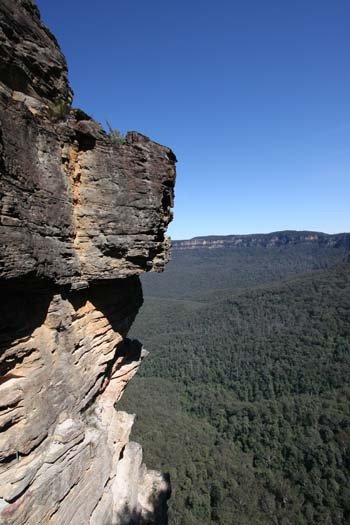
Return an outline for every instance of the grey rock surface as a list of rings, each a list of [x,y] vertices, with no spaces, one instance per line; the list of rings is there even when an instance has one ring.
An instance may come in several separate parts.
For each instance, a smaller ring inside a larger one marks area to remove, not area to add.
[[[72,99],[72,92],[68,82],[67,67],[66,61],[59,48],[55,38],[45,25],[41,23],[39,11],[32,0],[1,0],[0,7],[0,81],[11,89],[29,95],[49,100],[62,99]]]

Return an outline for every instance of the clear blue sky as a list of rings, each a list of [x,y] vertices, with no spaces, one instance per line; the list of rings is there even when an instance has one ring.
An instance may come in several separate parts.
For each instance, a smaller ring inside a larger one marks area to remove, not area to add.
[[[186,0],[165,1],[155,0],[59,0],[38,0],[43,19],[56,35],[68,61],[71,83],[75,93],[74,105],[85,110],[103,124],[107,118],[120,131],[137,130],[172,148],[179,159],[174,222],[169,230],[173,238],[187,238],[197,235],[266,232],[284,229],[309,229],[330,232],[350,231],[350,0]]]

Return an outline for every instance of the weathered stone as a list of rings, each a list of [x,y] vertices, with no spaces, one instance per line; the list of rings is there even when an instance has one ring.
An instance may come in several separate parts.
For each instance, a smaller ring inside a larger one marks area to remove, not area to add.
[[[169,241],[164,234],[172,215],[176,160],[172,151],[133,131],[121,140],[107,135],[100,126],[81,111],[68,111],[72,94],[67,79],[66,63],[53,36],[41,23],[38,11],[31,0],[3,0],[0,5],[0,407],[0,525],[46,525],[124,524],[130,513],[137,523],[166,523],[165,503],[169,493],[168,480],[142,466],[142,455],[137,445],[128,443],[134,417],[116,410],[116,404],[147,353],[139,342],[128,340],[126,336],[142,302],[142,292],[138,274],[150,270],[161,271],[168,258]],[[68,113],[53,117],[51,105],[59,102]]]
[[[54,37],[48,29],[41,23],[39,11],[32,0],[1,0],[0,13],[0,81],[11,89],[33,97],[49,100],[61,99],[66,100],[72,99],[72,92],[68,83],[66,61],[60,50]]]
[[[12,101],[1,108],[0,161],[1,172],[0,191],[0,277],[7,278],[22,277],[33,272],[61,284],[125,277],[150,269],[161,270],[167,259],[168,245],[165,232],[171,217],[175,171],[175,158],[169,149],[155,143],[135,132],[129,133],[123,143],[113,143],[107,135],[93,131],[89,134],[77,130],[78,123],[68,121],[59,125],[32,116],[23,103]]]

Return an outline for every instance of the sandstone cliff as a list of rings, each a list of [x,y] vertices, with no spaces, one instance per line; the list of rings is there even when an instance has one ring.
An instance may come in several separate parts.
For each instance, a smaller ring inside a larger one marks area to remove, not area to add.
[[[146,353],[139,342],[128,340],[126,336],[142,302],[142,291],[138,275],[147,270],[161,271],[168,258],[169,242],[165,234],[172,212],[176,160],[172,151],[135,132],[129,132],[123,141],[106,134],[96,122],[80,111],[69,110],[72,94],[67,79],[67,67],[56,40],[40,20],[39,12],[31,0],[2,0],[0,4],[0,401],[0,524],[108,525],[122,523],[165,523],[164,509],[169,489],[167,481],[161,474],[144,468],[140,446],[128,440],[134,416],[116,410],[115,405]]]

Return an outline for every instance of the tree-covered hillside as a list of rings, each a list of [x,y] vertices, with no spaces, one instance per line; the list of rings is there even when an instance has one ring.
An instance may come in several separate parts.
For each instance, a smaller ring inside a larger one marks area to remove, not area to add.
[[[163,275],[147,275],[144,282],[146,293],[145,304],[134,325],[132,336],[139,338],[152,353],[141,369],[140,376],[131,383],[119,407],[138,414],[133,437],[143,444],[147,465],[170,473],[173,490],[170,506],[170,523],[184,525],[217,523],[230,525],[273,524],[350,524],[350,384],[350,266],[344,253],[335,249],[311,249],[302,245],[283,249],[210,250],[176,253],[168,272]]]
[[[145,298],[152,296],[158,297],[182,299],[187,298],[195,298],[201,301],[207,299],[206,294],[209,293],[208,300],[212,300],[212,295],[216,290],[220,292],[225,289],[234,290],[251,287],[259,284],[273,282],[295,275],[332,266],[345,258],[350,249],[346,246],[333,247],[312,243],[303,243],[299,244],[289,244],[270,248],[256,247],[209,249],[198,248],[187,250],[173,250],[171,260],[165,268],[164,274],[147,274],[142,277]]]

